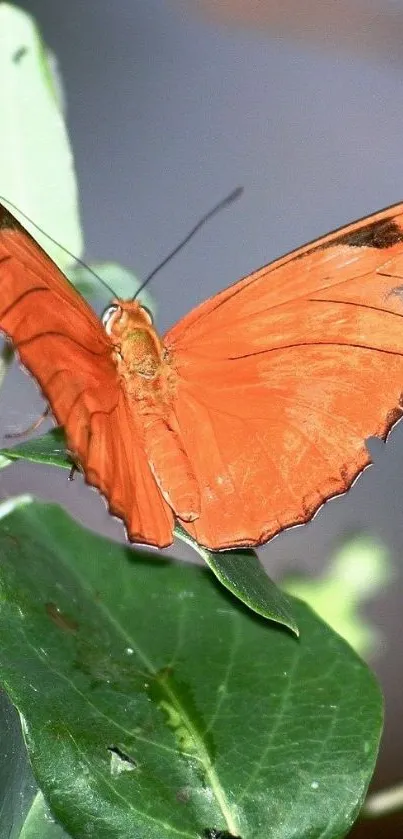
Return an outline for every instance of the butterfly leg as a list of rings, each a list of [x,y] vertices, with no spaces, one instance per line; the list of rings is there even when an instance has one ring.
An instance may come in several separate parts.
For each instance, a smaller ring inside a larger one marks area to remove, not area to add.
[[[67,451],[67,455],[68,459],[71,463],[71,468],[69,472],[68,479],[69,482],[75,481],[74,480],[75,473],[82,472],[81,466],[77,458],[69,451]]]
[[[15,432],[10,432],[5,434],[5,438],[19,438],[27,435],[33,432],[37,429],[50,413],[50,408],[51,407],[47,406],[39,418],[35,420],[32,424],[25,429],[21,431]]]

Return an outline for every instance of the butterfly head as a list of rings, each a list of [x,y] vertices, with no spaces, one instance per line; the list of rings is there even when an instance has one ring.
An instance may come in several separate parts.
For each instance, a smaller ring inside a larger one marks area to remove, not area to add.
[[[111,337],[120,338],[125,335],[128,329],[139,329],[148,330],[153,327],[153,320],[151,312],[145,307],[136,301],[123,301],[115,298],[110,305],[104,311],[101,319],[107,334]]]

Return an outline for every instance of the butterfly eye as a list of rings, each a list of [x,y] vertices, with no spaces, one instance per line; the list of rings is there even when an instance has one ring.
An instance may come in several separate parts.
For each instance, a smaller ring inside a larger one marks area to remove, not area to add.
[[[147,307],[143,305],[142,304],[141,308],[148,318],[150,326],[151,324],[152,326],[154,321],[153,319],[153,315],[150,309]]]
[[[110,334],[110,325],[111,327],[110,321],[112,317],[120,308],[117,304],[111,304],[103,313],[101,319],[107,333]]]

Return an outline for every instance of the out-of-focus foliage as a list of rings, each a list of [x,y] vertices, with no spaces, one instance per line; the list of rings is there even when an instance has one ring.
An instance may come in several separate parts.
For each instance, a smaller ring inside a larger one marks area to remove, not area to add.
[[[370,656],[376,651],[381,639],[380,632],[362,615],[362,604],[374,596],[389,583],[393,575],[390,557],[386,547],[376,540],[363,535],[347,539],[334,555],[325,574],[315,580],[298,577],[289,578],[283,581],[282,586],[287,592],[304,600],[334,629],[351,644],[360,655]]]

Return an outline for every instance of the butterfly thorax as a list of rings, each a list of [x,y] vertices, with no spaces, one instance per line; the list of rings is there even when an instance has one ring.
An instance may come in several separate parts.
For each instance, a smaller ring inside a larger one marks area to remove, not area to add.
[[[118,372],[124,382],[124,388],[133,413],[133,417],[146,452],[148,460],[156,481],[165,499],[179,518],[185,521],[194,521],[200,515],[200,493],[192,468],[185,450],[173,406],[176,383],[176,374],[170,363],[169,355],[155,329],[148,311],[134,301],[127,302],[115,301],[108,312],[105,327],[114,347],[114,358]],[[167,481],[165,476],[174,474],[175,480]]]
[[[158,334],[153,326],[151,316],[148,311],[135,301],[114,301],[104,317],[104,326],[113,346],[113,356],[119,376],[124,382],[124,389],[130,400],[136,402],[136,411],[142,413],[156,412],[166,414],[170,411],[175,388],[175,372],[171,366],[168,354]]]
[[[105,328],[115,348],[115,362],[120,373],[125,377],[139,376],[149,380],[155,378],[163,362],[163,345],[153,326],[150,314],[135,301],[114,301],[107,313]]]

